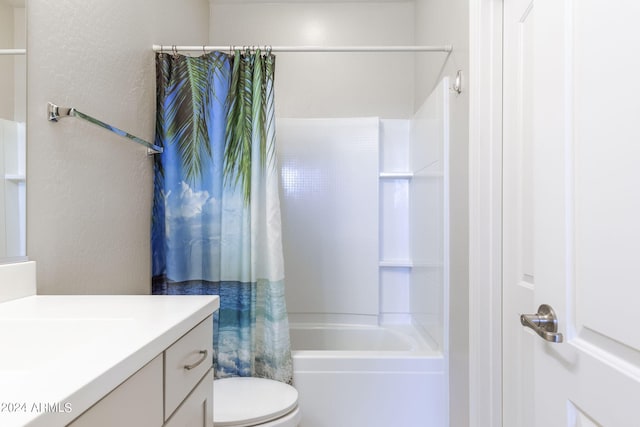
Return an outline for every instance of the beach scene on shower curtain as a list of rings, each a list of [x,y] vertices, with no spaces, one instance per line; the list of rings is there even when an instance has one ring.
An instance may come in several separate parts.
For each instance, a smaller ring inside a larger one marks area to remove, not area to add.
[[[153,294],[220,294],[220,309],[214,317],[214,364],[216,377],[255,376],[292,383],[292,368],[288,323],[285,300],[279,193],[274,144],[275,140],[273,97],[274,56],[254,52],[237,52],[233,55],[215,52],[198,57],[167,54],[156,54],[157,98],[156,144],[164,148],[163,155],[156,155],[152,234]]]

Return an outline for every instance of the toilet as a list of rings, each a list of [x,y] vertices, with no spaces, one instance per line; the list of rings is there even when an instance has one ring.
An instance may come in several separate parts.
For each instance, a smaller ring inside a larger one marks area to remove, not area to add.
[[[273,380],[250,377],[230,377],[232,378],[215,379],[214,384],[213,411],[214,415],[214,427],[297,427],[301,419],[301,414],[298,405],[298,393],[295,388],[287,384]]]

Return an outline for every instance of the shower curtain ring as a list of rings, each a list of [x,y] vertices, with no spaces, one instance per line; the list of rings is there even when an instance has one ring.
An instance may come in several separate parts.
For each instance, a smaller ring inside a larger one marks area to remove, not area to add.
[[[178,46],[174,45],[172,46],[172,50],[174,57],[177,57],[178,56],[178,52],[177,47]]]

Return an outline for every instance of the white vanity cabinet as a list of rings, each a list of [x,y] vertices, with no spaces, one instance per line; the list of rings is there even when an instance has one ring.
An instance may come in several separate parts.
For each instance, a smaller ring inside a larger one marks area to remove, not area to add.
[[[213,361],[212,357],[213,347],[213,321],[211,315],[168,348],[164,353],[164,411],[166,426],[197,427],[213,427]]]
[[[0,426],[5,427],[97,427],[106,426],[113,427],[212,426],[212,379],[213,315],[219,308],[219,296],[207,295],[12,295],[0,303]]]
[[[212,317],[209,316],[167,348],[160,354],[68,425],[72,427],[98,427],[117,426],[156,427],[165,426],[172,427],[213,427],[213,371],[212,367],[213,327]]]
[[[71,427],[99,427],[122,426],[157,427],[163,425],[163,408],[162,404],[163,384],[162,370],[163,366],[163,355],[159,355],[70,424]]]
[[[202,380],[198,384],[197,386],[174,413],[164,426],[166,427],[194,427],[213,426],[213,403],[212,399],[213,383],[213,369],[210,369]]]

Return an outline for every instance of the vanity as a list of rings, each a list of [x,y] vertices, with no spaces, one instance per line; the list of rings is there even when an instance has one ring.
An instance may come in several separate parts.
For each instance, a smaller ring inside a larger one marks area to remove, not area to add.
[[[0,426],[93,426],[212,426],[213,373],[212,366],[212,315],[219,307],[219,298],[215,296],[153,296],[145,295],[91,296],[87,295],[47,296],[32,295],[0,303]]]

